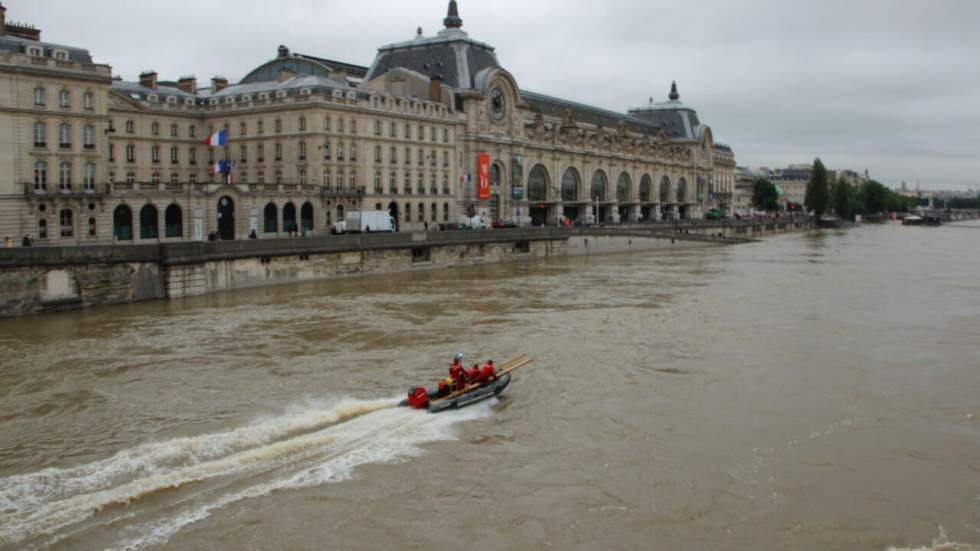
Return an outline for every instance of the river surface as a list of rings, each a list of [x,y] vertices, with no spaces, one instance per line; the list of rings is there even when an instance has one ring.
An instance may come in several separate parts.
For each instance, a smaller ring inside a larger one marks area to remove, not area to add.
[[[870,224],[858,229],[783,236],[747,245],[572,258],[339,280],[0,321],[0,549],[303,550],[309,549],[654,550],[793,550],[980,549],[980,224],[927,228]],[[432,383],[459,349],[472,362],[531,354],[537,361],[520,371],[502,399],[436,416],[392,407],[411,383]]]

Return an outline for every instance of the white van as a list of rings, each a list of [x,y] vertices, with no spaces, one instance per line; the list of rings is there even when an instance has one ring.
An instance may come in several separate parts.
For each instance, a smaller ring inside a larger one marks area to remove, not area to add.
[[[478,215],[473,217],[459,216],[458,222],[461,229],[465,229],[484,230],[490,227],[488,223],[479,216]]]

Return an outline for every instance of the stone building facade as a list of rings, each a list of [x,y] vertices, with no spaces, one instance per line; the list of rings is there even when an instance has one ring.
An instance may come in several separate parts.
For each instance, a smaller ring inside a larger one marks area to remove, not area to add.
[[[32,234],[40,244],[138,243],[205,239],[212,235],[225,239],[323,233],[352,210],[388,210],[401,231],[417,231],[455,222],[464,214],[528,225],[558,224],[566,219],[613,223],[701,217],[711,208],[731,209],[735,181],[732,149],[715,142],[713,133],[681,99],[674,84],[668,101],[618,113],[526,91],[498,61],[493,47],[467,36],[454,0],[439,34],[380,47],[371,68],[292,52],[285,46],[235,84],[217,76],[201,88],[193,76],[164,82],[151,70],[132,83],[113,78],[109,66],[94,63],[88,51],[42,42],[39,31],[20,25],[0,25],[0,115],[4,135],[0,137],[0,236]],[[489,194],[478,194],[480,159],[488,164]],[[203,140],[224,128],[229,145],[209,148]],[[213,173],[218,161],[234,163],[228,174]]]

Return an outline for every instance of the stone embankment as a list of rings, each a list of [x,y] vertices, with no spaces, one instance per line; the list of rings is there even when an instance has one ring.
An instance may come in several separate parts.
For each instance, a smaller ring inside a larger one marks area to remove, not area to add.
[[[164,243],[149,245],[119,245],[68,247],[36,247],[0,249],[0,318],[94,306],[200,295],[220,291],[341,277],[588,254],[650,250],[680,246],[735,244],[763,236],[810,229],[807,220],[736,221],[663,223],[594,228],[552,228],[333,236],[269,240]]]

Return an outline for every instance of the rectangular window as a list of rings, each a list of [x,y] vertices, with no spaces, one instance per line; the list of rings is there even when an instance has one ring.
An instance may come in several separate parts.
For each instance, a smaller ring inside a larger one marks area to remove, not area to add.
[[[357,159],[357,149],[356,144],[352,143],[350,147],[350,161],[356,161]]]
[[[126,145],[126,160],[129,164],[135,162],[135,146],[131,145]]]
[[[275,156],[274,154],[275,161],[281,161],[282,159],[282,145],[278,143],[277,143],[274,150]]]
[[[109,158],[109,162],[115,162],[115,149],[114,144],[110,143],[109,146],[109,150],[108,154]]]
[[[420,166],[424,166],[424,151],[420,148],[417,152],[417,164]]]
[[[343,161],[344,159],[344,145],[342,142],[338,144],[337,153],[337,160],[339,161]]]
[[[258,163],[263,163],[264,161],[264,145],[260,144],[256,146],[257,155],[256,155]]]
[[[406,123],[405,128],[404,137],[406,140],[411,139],[411,125]]]
[[[135,125],[134,121],[127,121],[126,124],[126,130],[127,134],[133,134],[135,131]]]
[[[299,145],[299,160],[301,161],[305,161],[307,157],[307,150],[305,142],[301,142]]]
[[[424,130],[425,130],[423,126],[419,125],[418,129],[417,130],[417,137],[419,141],[424,141]]]
[[[408,165],[411,161],[411,148],[406,146],[405,151],[404,160],[404,164]]]
[[[397,149],[395,146],[391,146],[389,152],[389,161],[393,164],[397,163]]]
[[[381,146],[379,145],[375,145],[374,148],[374,161],[379,164],[382,160]]]
[[[243,145],[241,146],[240,147],[240,152],[239,161],[242,163],[247,163],[247,146]]]
[[[389,193],[394,195],[398,194],[396,173],[391,171],[389,179]]]
[[[431,126],[430,131],[430,141],[432,142],[436,142],[437,140],[437,135],[436,128]]]
[[[390,123],[389,131],[389,135],[392,137],[396,137],[397,135],[397,125],[394,121]]]
[[[191,138],[195,138],[196,136],[196,126],[193,126],[193,125],[189,127],[189,135]]]
[[[194,165],[196,165],[196,149],[190,147],[189,152],[189,164]]]
[[[170,135],[175,138],[178,137],[179,132],[178,131],[178,125],[176,124],[172,124],[171,126]]]
[[[176,147],[172,147],[170,152],[171,154],[171,163],[176,165],[179,161],[179,157],[178,148]]]
[[[444,150],[443,155],[443,167],[448,167],[449,165],[449,152]]]
[[[327,142],[323,144],[323,160],[329,160],[331,159],[330,148],[330,144],[331,143]]]
[[[245,122],[241,122],[240,125],[240,135],[242,136],[246,136],[247,134],[247,123]]]
[[[443,132],[443,142],[448,144],[449,140],[449,133],[448,129],[444,128],[442,134]]]
[[[94,109],[94,97],[92,93],[85,93],[83,97],[83,109],[90,111]]]
[[[160,151],[159,146],[153,146],[151,149],[151,162],[154,163],[159,163],[160,161]]]
[[[261,135],[262,134],[264,133],[264,123],[262,120],[258,120],[257,123],[257,133]]]
[[[375,120],[374,127],[374,132],[376,136],[380,136],[382,133],[382,122],[379,120]]]

